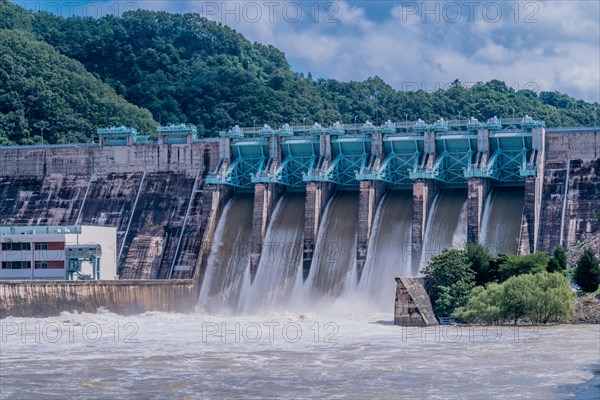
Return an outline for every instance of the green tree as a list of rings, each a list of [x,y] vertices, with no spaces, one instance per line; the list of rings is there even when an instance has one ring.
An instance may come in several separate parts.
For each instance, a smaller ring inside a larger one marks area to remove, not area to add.
[[[553,255],[554,259],[557,261],[559,268],[560,271],[566,270],[568,266],[567,257],[567,253],[565,249],[561,246],[560,245],[555,248]]]
[[[568,281],[562,274],[542,272],[534,275],[528,274],[513,276],[502,284],[490,283],[485,287],[477,286],[470,292],[467,303],[463,306],[456,309],[452,316],[463,321],[473,323],[493,323],[497,324],[512,321],[515,325],[521,319],[527,319],[532,323],[541,323],[545,324],[553,320],[566,320],[574,314],[574,295],[570,288]]]
[[[423,271],[427,278],[430,296],[435,314],[439,316],[450,316],[455,309],[465,304],[470,291],[474,286],[475,274],[471,268],[466,252],[461,250],[452,249],[446,250],[441,254],[433,257],[429,263]]]
[[[534,274],[546,271],[550,257],[545,252],[535,252],[537,253],[521,256],[517,255],[509,256],[506,262],[500,265],[499,270],[499,276],[501,281],[505,281],[511,277],[524,274]]]
[[[88,141],[98,127],[113,125],[125,125],[136,128],[143,132],[152,132],[157,126],[149,112],[127,102],[115,93],[113,89],[87,72],[81,64],[60,54],[47,43],[32,40],[31,35],[19,30],[0,30],[0,130],[3,142],[22,144],[78,142]]]
[[[577,262],[574,277],[575,283],[580,286],[583,291],[590,292],[595,292],[598,288],[600,284],[600,272],[599,261],[594,252],[588,247],[582,254]]]
[[[466,247],[467,255],[472,268],[475,273],[476,285],[484,285],[489,282],[493,281],[497,279],[497,270],[490,269],[490,262],[492,258],[488,250],[484,245],[477,243],[468,243]]]
[[[503,311],[503,315],[514,322],[515,326],[519,319],[525,316],[533,294],[534,287],[532,277],[529,273],[523,275],[513,276],[503,283],[503,300],[502,305]]]
[[[526,314],[529,320],[534,323],[541,323],[545,324],[552,320],[561,319],[565,320],[571,317],[575,313],[574,302],[574,295],[566,278],[561,273],[550,273],[544,272],[532,276],[532,291],[529,297],[529,302],[526,308]]]
[[[551,257],[548,262],[547,269],[547,271],[551,273],[553,272],[557,272],[561,270],[560,265],[556,258],[555,257]]]
[[[477,286],[473,288],[469,295],[468,301],[466,305],[455,310],[453,317],[459,320],[471,323],[477,322],[499,324],[503,322],[504,313],[503,306],[504,293],[502,285],[493,282],[485,286]]]

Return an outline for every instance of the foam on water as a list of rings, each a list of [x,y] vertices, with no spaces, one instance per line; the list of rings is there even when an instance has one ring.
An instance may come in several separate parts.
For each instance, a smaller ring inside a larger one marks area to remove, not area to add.
[[[425,330],[392,326],[388,314],[353,312],[338,313],[321,311],[308,313],[276,312],[237,316],[151,313],[135,316],[120,316],[113,314],[69,314],[43,319],[9,318],[0,321],[5,327],[24,326],[34,332],[36,322],[45,332],[37,343],[35,335],[4,335],[2,346],[2,398],[18,399],[47,398],[274,398],[295,399],[299,398],[464,399],[500,398],[553,399],[571,398],[578,386],[593,377],[592,369],[598,368],[598,327],[589,325],[540,327],[442,327]],[[54,332],[61,327],[62,335],[57,341]],[[82,334],[84,327],[92,327],[85,338]]]

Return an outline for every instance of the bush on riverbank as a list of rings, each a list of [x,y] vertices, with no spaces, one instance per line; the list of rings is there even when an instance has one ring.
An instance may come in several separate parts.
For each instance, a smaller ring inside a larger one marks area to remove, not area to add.
[[[527,274],[515,276],[500,284],[491,283],[486,286],[477,286],[470,292],[466,305],[456,309],[452,315],[459,320],[471,323],[491,323],[495,324],[514,323],[522,319],[527,319],[530,323],[545,324],[552,321],[567,320],[575,314],[575,294],[571,291],[569,281],[560,273],[541,272],[536,274]]]
[[[535,323],[546,323],[552,320],[567,319],[573,313],[574,303],[571,287],[570,270],[566,269],[567,263],[567,255],[564,249],[557,247],[552,256],[542,252],[522,256],[518,255],[504,255],[492,256],[486,247],[480,244],[468,244],[464,250],[447,250],[438,256],[433,257],[423,272],[426,276],[428,290],[434,311],[437,316],[453,316],[467,322],[504,323],[508,321],[514,322],[524,318]]]
[[[459,250],[451,249],[453,250],[446,250],[439,255],[433,257],[423,272],[427,277],[427,285],[434,312],[437,316],[449,316],[457,308],[465,304],[470,291],[475,285],[475,274],[471,268],[466,252]]]
[[[584,292],[595,292],[598,288],[600,284],[600,270],[599,261],[592,250],[588,248],[583,253],[577,262],[577,264],[574,275],[574,281]]]

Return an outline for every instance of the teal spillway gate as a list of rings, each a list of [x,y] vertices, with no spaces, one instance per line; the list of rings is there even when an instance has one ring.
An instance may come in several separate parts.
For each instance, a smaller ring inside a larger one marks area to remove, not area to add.
[[[409,175],[411,179],[433,179],[439,181],[441,186],[451,188],[459,188],[467,186],[467,178],[463,172],[470,168],[472,164],[474,154],[478,151],[477,146],[477,135],[469,134],[456,134],[446,133],[437,135],[435,141],[436,159],[432,166],[424,166],[414,169]]]
[[[410,190],[415,180],[435,180],[443,188],[467,188],[469,178],[480,177],[489,179],[498,186],[523,186],[527,176],[535,176],[540,144],[534,145],[533,133],[545,124],[527,116],[521,119],[491,119],[484,123],[475,120],[439,120],[430,125],[420,120],[413,122],[387,122],[379,127],[368,122],[364,124],[335,124],[327,129],[317,124],[310,126],[285,126],[276,130],[266,125],[261,128],[234,128],[220,135],[229,142],[222,141],[221,146],[229,146],[229,157],[222,159],[217,170],[208,176],[207,183],[230,185],[242,191],[253,191],[255,183],[278,183],[294,191],[303,191],[307,182],[328,182],[343,190],[357,190],[361,181],[379,181],[387,183],[391,189]]]
[[[221,162],[217,170],[213,173],[208,175],[206,180],[207,184],[223,184],[232,186],[242,192],[249,191],[253,191],[254,187],[252,180],[253,176],[263,171],[267,162],[269,154],[268,142],[263,139],[244,140],[235,140],[231,145],[231,163],[226,167],[225,171],[220,171],[223,163]]]
[[[326,163],[320,168],[314,168],[308,171],[304,177],[304,182],[329,182],[337,185],[338,189],[358,189],[359,182],[356,178],[357,172],[366,167],[371,153],[371,142],[369,137],[335,137],[331,139],[331,163]]]
[[[306,138],[286,139],[281,141],[281,147],[282,161],[274,171],[264,171],[256,174],[252,181],[255,183],[276,183],[286,186],[288,190],[295,191],[300,191],[305,190],[305,184],[303,178],[307,172],[314,169],[318,160],[320,151],[318,139],[308,137]]]

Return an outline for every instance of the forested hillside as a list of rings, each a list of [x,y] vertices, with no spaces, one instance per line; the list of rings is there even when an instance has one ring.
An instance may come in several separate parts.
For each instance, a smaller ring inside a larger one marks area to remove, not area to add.
[[[43,143],[66,143],[87,141],[95,131],[97,126],[126,124],[146,131],[155,129],[156,124],[149,112],[126,102],[123,98],[119,97],[111,87],[92,76],[81,64],[58,53],[48,44],[32,40],[25,32],[16,30],[0,30],[0,128],[4,134],[0,136],[0,144],[20,143],[24,144]]]
[[[430,121],[442,116],[448,118],[473,116],[483,120],[495,115],[507,116],[528,114],[546,121],[548,126],[567,126],[590,125],[597,119],[598,106],[555,92],[514,91],[501,81],[492,81],[465,88],[457,80],[448,90],[404,92],[395,90],[377,77],[361,82],[342,82],[326,79],[313,80],[311,76],[293,72],[282,52],[273,47],[250,42],[230,28],[193,14],[182,15],[141,10],[126,13],[121,17],[107,16],[99,19],[85,18],[65,18],[43,13],[30,13],[4,0],[0,0],[0,29],[18,29],[30,35],[21,34],[18,38],[32,45],[34,39],[43,41],[58,52],[81,63],[95,77],[113,88],[117,94],[132,104],[150,110],[155,121],[161,123],[193,123],[202,135],[215,135],[219,130],[236,125],[298,123],[318,121],[323,123],[364,121],[368,119],[380,124],[386,120],[424,119]],[[18,98],[8,94],[21,89],[6,85],[15,79],[2,68],[4,76],[0,82],[0,127],[15,143],[26,143],[36,124],[58,125],[57,120],[68,114],[61,112],[65,102],[55,102],[52,120],[43,113],[32,117],[26,97],[35,95],[19,93]],[[109,120],[90,117],[85,109],[70,108],[88,123],[79,126],[73,118],[67,131],[57,127],[48,138],[49,142],[86,140],[91,133],[91,125],[104,126]],[[142,111],[138,110],[139,120],[129,111],[130,123],[151,134],[153,127]],[[20,109],[24,118],[34,122],[17,124],[3,122],[12,108]],[[120,120],[124,111],[117,108],[112,109],[111,121]],[[95,89],[79,94],[79,98],[98,97]],[[55,88],[69,99],[69,88]],[[28,57],[35,58],[35,53],[28,51]]]

